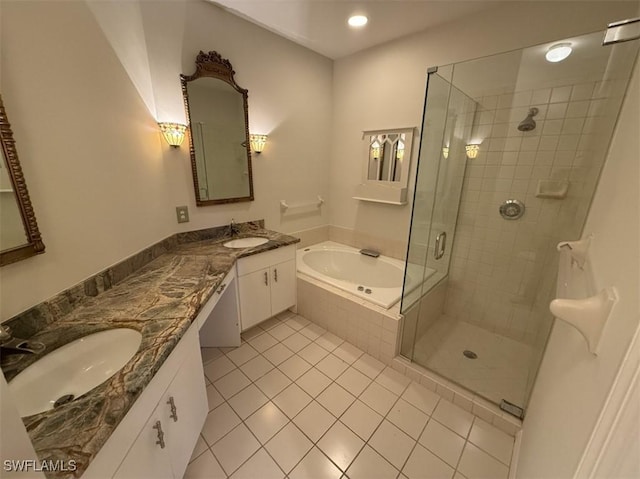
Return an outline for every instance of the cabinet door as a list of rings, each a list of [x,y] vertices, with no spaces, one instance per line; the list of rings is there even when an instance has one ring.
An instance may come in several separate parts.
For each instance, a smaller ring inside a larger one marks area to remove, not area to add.
[[[246,330],[271,316],[271,308],[270,287],[271,281],[269,269],[263,269],[238,278],[239,282],[239,290],[242,331]]]
[[[182,478],[204,423],[208,410],[203,368],[200,351],[196,350],[190,352],[187,358],[158,406],[164,410],[162,424],[166,423],[165,434],[168,453],[171,461],[171,467],[176,478]]]
[[[164,404],[159,404],[153,412],[113,477],[115,479],[173,479],[174,476],[167,447],[166,427],[168,423],[164,419]],[[163,444],[159,444],[161,435]],[[161,434],[158,428],[162,430]]]
[[[296,266],[295,259],[280,263],[270,268],[271,278],[271,314],[274,315],[296,304]]]

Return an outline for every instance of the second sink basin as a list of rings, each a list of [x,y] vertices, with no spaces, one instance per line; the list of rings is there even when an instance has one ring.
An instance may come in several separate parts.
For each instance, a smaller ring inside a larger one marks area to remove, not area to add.
[[[245,238],[241,238],[232,240],[224,243],[223,246],[230,248],[245,248],[258,246],[266,243],[269,241],[267,238],[257,237],[249,237]]]
[[[141,332],[126,327],[98,332],[81,338],[67,344],[49,353],[17,375],[8,385],[21,417],[41,413],[61,404],[65,404],[82,395],[106,381],[124,366],[138,351],[142,338]]]

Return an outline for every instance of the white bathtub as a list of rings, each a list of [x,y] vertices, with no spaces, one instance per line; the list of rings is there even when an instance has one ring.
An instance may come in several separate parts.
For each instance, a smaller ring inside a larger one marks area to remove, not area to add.
[[[405,262],[384,256],[374,258],[360,254],[358,249],[330,241],[326,241],[297,251],[297,268],[299,272],[339,288],[384,308],[388,309],[400,300],[402,292]],[[409,279],[407,286],[411,289],[416,287],[418,283]]]

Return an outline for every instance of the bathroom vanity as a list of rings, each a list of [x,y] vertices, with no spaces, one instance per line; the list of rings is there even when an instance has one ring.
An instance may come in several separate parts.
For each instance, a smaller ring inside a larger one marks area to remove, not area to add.
[[[34,325],[34,317],[47,319],[28,339],[46,344],[45,354],[79,338],[112,328],[132,328],[142,335],[140,346],[129,362],[106,381],[79,397],[56,408],[22,418],[39,460],[76,462],[77,471],[48,471],[45,476],[52,478],[171,478],[183,475],[208,411],[200,346],[239,346],[241,331],[295,304],[295,238],[264,229],[261,223],[244,223],[232,239],[224,227],[178,234],[136,255],[8,321],[14,331],[24,336]],[[41,355],[29,355],[18,366],[4,372],[11,388],[11,379],[39,359]],[[245,248],[241,238],[260,237],[263,243]],[[264,282],[266,272],[267,284],[256,285],[249,278],[259,278]],[[236,246],[226,246],[231,239]],[[55,313],[60,317],[45,317]]]

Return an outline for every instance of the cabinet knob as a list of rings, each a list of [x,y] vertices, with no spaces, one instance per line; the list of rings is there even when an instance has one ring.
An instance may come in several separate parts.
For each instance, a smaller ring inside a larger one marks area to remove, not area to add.
[[[268,274],[265,270],[264,275],[264,283],[267,287],[268,285]]]
[[[227,285],[223,283],[217,290],[217,293],[220,294],[222,293],[226,286]]]
[[[173,397],[169,397],[168,401],[166,403],[170,405],[171,412],[170,417],[171,418],[176,422],[178,421],[177,410],[174,399]]]
[[[277,268],[274,268],[274,279],[277,283],[278,279],[278,275]]]
[[[165,448],[164,433],[161,426],[161,422],[158,420],[153,427],[153,428],[157,430],[157,435],[158,441],[157,439],[156,444],[160,446],[161,450]]]

